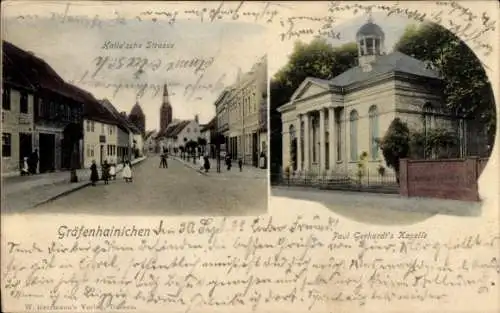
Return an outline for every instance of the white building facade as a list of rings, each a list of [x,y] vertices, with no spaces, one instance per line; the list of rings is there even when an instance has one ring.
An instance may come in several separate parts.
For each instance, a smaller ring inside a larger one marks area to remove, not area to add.
[[[354,176],[357,170],[361,154],[368,155],[367,170],[371,173],[376,173],[378,168],[386,165],[382,154],[377,143],[378,138],[383,137],[392,121],[397,117],[408,124],[410,129],[421,130],[435,127],[455,129],[457,119],[445,112],[441,90],[442,82],[438,73],[426,67],[425,63],[396,51],[387,55],[383,52],[384,34],[380,27],[370,21],[358,30],[357,39],[359,47],[359,66],[352,68],[329,81],[310,77],[304,80],[288,102],[278,109],[282,117],[282,165],[296,172],[341,172]]]
[[[33,140],[34,120],[33,115],[34,105],[34,91],[27,89],[19,89],[12,87],[8,87],[2,86],[2,174],[13,175],[19,174],[20,169],[22,165],[22,161],[24,157],[29,157],[33,150]]]
[[[119,129],[116,124],[112,124],[108,122],[100,121],[89,119],[84,119],[84,155],[83,153],[84,167],[89,168],[94,160],[99,167],[105,160],[109,163],[116,163],[121,161],[118,155],[118,132],[123,130]]]

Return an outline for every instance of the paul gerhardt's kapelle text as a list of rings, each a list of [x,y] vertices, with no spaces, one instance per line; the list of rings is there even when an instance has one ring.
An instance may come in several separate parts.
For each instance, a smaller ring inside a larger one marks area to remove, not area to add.
[[[387,231],[381,232],[343,231],[338,219],[315,217],[309,220],[300,216],[292,223],[281,224],[268,217],[252,219],[198,219],[173,225],[162,220],[151,226],[137,225],[61,225],[55,230],[54,239],[49,242],[7,242],[3,284],[5,305],[33,311],[126,311],[139,309],[162,310],[167,304],[170,311],[199,311],[208,307],[219,310],[258,311],[276,305],[302,311],[318,311],[339,303],[363,306],[402,302],[411,303],[430,301],[436,304],[452,302],[456,293],[486,296],[499,293],[496,283],[500,268],[496,255],[500,238],[496,235],[480,234],[460,237],[447,241],[437,240],[428,232]]]

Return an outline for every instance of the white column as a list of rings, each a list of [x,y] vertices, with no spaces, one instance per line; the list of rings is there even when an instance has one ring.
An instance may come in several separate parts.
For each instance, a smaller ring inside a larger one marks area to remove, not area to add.
[[[295,133],[297,140],[297,150],[296,148],[297,154],[297,171],[302,171],[302,154],[301,139],[302,141],[301,135],[302,115],[299,114],[298,117],[298,127],[296,127],[296,131]]]
[[[309,156],[310,150],[309,139],[310,133],[309,129],[310,125],[310,118],[308,114],[306,113],[304,117],[305,117],[304,122],[304,170],[308,170],[310,169],[309,162]]]
[[[329,169],[332,170],[334,169],[334,165],[336,161],[336,144],[335,137],[336,139],[335,132],[335,123],[334,108],[329,106],[328,111],[329,116],[328,120],[329,142]]]
[[[319,136],[320,152],[319,150],[320,155],[319,160],[319,168],[322,173],[325,169],[326,165],[325,138],[325,112],[323,107],[319,111],[319,132],[320,132]]]

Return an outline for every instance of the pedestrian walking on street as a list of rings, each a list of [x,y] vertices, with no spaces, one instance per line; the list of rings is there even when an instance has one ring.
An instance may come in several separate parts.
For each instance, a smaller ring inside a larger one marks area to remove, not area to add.
[[[91,172],[90,179],[92,183],[92,186],[95,186],[97,181],[99,180],[97,168],[95,160],[94,161],[93,159],[92,164],[90,167]]]
[[[109,178],[110,172],[109,165],[107,161],[108,160],[104,160],[104,162],[102,165],[101,172],[102,170],[101,177],[102,179],[106,185],[109,183]]]
[[[199,160],[199,166],[200,170],[204,170],[203,169],[205,166],[205,159],[203,155],[200,155]]]
[[[131,166],[129,161],[125,161],[124,167],[122,173],[122,177],[124,178],[125,182],[132,182],[132,173]]]
[[[239,157],[238,162],[238,164],[240,172],[242,172],[242,168],[243,164],[242,159],[243,158]]]
[[[261,169],[265,169],[266,167],[266,160],[265,153],[263,152],[261,152],[260,157],[259,166]]]
[[[25,176],[30,175],[30,173],[28,163],[28,157],[24,157],[23,162],[23,164],[21,170],[21,176]]]
[[[231,155],[229,154],[227,154],[225,158],[226,166],[227,166],[227,170],[230,171],[232,163],[231,165]]]
[[[168,167],[166,157],[167,159],[167,155],[164,151],[161,155],[160,169],[161,168],[166,168]]]
[[[29,172],[32,174],[36,174],[39,158],[37,149],[35,149],[33,153],[30,156],[28,160]]]
[[[113,164],[111,164],[109,170],[109,174],[110,180],[116,180],[116,166],[113,162]]]
[[[208,172],[210,168],[210,164],[209,159],[207,155],[206,155],[203,157],[204,161],[204,166],[205,172]]]

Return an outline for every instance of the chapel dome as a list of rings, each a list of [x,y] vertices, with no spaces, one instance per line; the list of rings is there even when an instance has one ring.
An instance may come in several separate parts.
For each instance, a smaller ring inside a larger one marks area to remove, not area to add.
[[[361,26],[356,35],[357,38],[364,36],[374,36],[379,37],[383,39],[385,38],[385,35],[380,26],[379,26],[371,21],[369,21],[362,26]]]

